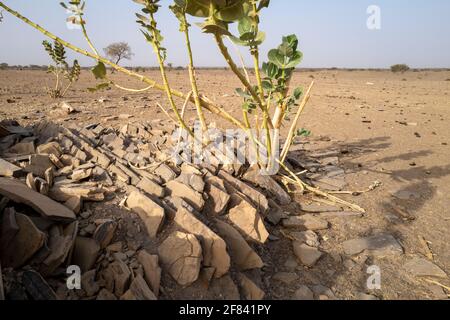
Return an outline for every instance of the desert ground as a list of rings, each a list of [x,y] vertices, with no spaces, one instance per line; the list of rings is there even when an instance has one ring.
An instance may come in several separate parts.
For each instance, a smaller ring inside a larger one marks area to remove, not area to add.
[[[450,276],[450,71],[411,71],[401,74],[394,74],[389,71],[358,71],[340,70],[306,71],[299,70],[295,75],[293,82],[306,88],[311,81],[315,81],[312,96],[300,121],[300,126],[311,131],[312,135],[302,142],[304,152],[308,154],[335,151],[339,159],[339,166],[345,170],[346,191],[365,191],[374,184],[379,186],[358,195],[343,194],[339,196],[364,208],[367,212],[361,216],[328,217],[330,228],[318,231],[322,258],[312,267],[301,266],[295,258],[290,239],[285,237],[281,226],[267,226],[271,237],[265,246],[257,249],[266,264],[259,274],[267,299],[292,299],[307,294],[306,286],[313,291],[315,299],[448,299],[450,283],[448,277],[436,277],[436,266]],[[85,89],[95,86],[95,79],[85,70],[80,80],[63,99],[53,100],[46,95],[45,86],[53,84],[51,76],[43,71],[0,70],[0,119],[15,119],[23,126],[46,119],[65,124],[75,124],[81,127],[96,123],[119,128],[126,123],[160,119],[166,117],[155,104],[167,105],[164,94],[155,90],[137,94],[115,90],[90,93]],[[240,98],[233,92],[240,85],[228,70],[198,70],[200,91],[240,119],[241,115]],[[356,255],[347,255],[342,244],[346,241],[381,234],[391,234],[403,249],[400,253],[392,250],[379,254],[363,253]],[[170,70],[169,75],[173,87],[184,92],[189,92],[188,76],[184,70]],[[167,279],[164,298],[201,298],[200,292],[188,289],[172,289]],[[378,266],[381,273],[381,288],[372,290],[367,287],[368,271],[369,266]],[[111,78],[124,87],[144,88],[144,84],[115,73]],[[58,109],[63,100],[81,112],[62,116]],[[195,110],[190,106],[186,117],[195,118]],[[419,259],[430,262],[421,267],[413,264]],[[159,80],[157,71],[147,71],[147,75]],[[303,202],[303,195],[293,195],[297,203]],[[227,125],[208,115],[209,121],[217,121],[219,126]],[[292,205],[282,210],[299,210]],[[180,107],[184,101],[177,101]]]

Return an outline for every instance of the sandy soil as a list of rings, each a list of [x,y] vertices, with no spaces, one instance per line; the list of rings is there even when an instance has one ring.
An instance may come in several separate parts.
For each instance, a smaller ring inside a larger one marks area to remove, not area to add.
[[[442,289],[406,272],[403,265],[413,257],[426,257],[427,251],[421,238],[426,240],[433,255],[433,262],[450,275],[450,129],[450,71],[421,71],[395,75],[387,71],[333,71],[297,72],[293,83],[305,86],[314,78],[316,82],[312,97],[301,120],[301,126],[313,132],[305,147],[309,150],[332,150],[346,151],[340,155],[340,166],[345,168],[349,190],[365,190],[375,181],[383,182],[381,187],[357,197],[344,195],[343,198],[356,202],[368,211],[362,218],[333,219],[329,230],[319,232],[322,241],[321,248],[327,254],[311,269],[286,264],[293,256],[290,240],[284,240],[276,228],[270,231],[282,240],[270,242],[262,254],[270,260],[264,272],[265,279],[281,271],[297,273],[299,279],[287,285],[274,281],[266,283],[267,297],[273,299],[290,299],[301,284],[312,286],[320,284],[332,289],[336,297],[343,299],[354,299],[361,293],[369,293],[383,299],[434,299],[446,297]],[[85,90],[95,84],[90,74],[83,72],[81,79],[64,100],[83,112],[61,119],[56,109],[60,102],[46,97],[44,86],[53,83],[51,76],[42,71],[0,71],[0,118],[15,118],[23,125],[45,118],[57,121],[84,124],[100,122],[107,116],[130,114],[134,118],[109,121],[107,125],[118,126],[129,121],[163,119],[164,115],[156,106],[157,101],[166,106],[164,94],[153,91],[137,94],[113,90],[91,94]],[[405,254],[380,258],[351,259],[342,254],[342,241],[375,234],[385,231],[395,236],[403,246]],[[222,70],[203,70],[199,72],[200,86],[208,97],[218,102],[236,116],[240,117],[239,99],[233,92],[239,85],[230,72]],[[382,285],[381,290],[366,289],[367,269],[371,264],[381,267]],[[187,92],[189,88],[185,71],[172,70],[169,75],[174,88]],[[119,84],[129,87],[146,86],[120,75],[112,75]],[[416,220],[406,222],[392,209],[400,206]],[[391,195],[398,191],[407,191],[411,196],[409,200],[402,200]],[[450,279],[439,279],[440,283],[450,286]],[[159,80],[157,72],[149,71],[149,75]],[[195,117],[192,107],[186,116]],[[107,99],[100,103],[99,98]]]

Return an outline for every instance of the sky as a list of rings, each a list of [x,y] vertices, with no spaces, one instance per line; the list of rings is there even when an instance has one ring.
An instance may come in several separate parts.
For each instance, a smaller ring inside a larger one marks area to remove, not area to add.
[[[261,48],[262,52],[261,56],[265,59],[269,49],[277,47],[283,35],[296,34],[300,41],[300,49],[304,54],[304,60],[300,66],[307,68],[337,67],[342,68],[385,68],[398,63],[405,63],[414,68],[450,68],[450,20],[447,16],[450,12],[450,1],[443,0],[272,0],[269,9],[265,9],[262,16],[261,30],[266,32],[267,38]],[[112,42],[127,41],[135,54],[131,61],[125,61],[123,65],[134,66],[155,66],[156,62],[151,47],[144,40],[135,21],[135,14],[141,8],[131,0],[87,0],[85,12],[88,30],[95,46],[100,50]],[[4,19],[0,26],[0,63],[4,62],[11,65],[48,64],[50,61],[41,44],[45,36],[6,12],[3,12]],[[0,0],[7,5],[64,39],[84,48],[88,48],[80,31],[67,28],[66,22],[67,14],[59,4],[60,0]],[[186,66],[187,60],[182,34],[178,30],[178,22],[168,7],[171,1],[161,0],[162,7],[157,17],[165,39],[163,44],[168,50],[168,61],[175,66]],[[193,25],[191,34],[196,66],[226,66],[216,47],[211,35],[203,34],[197,26]],[[380,7],[380,29],[371,30],[366,26],[370,15],[366,11],[371,4]],[[76,53],[68,52],[69,59],[78,58],[82,65],[87,66],[95,64],[89,58],[79,57]],[[241,47],[246,63],[251,65],[251,58],[245,48]],[[230,52],[235,51],[230,44]]]

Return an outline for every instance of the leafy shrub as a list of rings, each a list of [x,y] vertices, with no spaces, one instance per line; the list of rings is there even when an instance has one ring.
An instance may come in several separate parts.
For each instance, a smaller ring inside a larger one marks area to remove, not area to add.
[[[391,71],[394,73],[403,73],[410,70],[410,67],[408,65],[404,64],[397,64],[392,66],[391,67]]]

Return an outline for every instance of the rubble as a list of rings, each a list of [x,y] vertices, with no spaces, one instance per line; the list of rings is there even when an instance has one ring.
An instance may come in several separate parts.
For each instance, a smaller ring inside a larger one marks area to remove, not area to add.
[[[354,255],[359,254],[365,250],[369,251],[372,255],[379,256],[394,255],[399,254],[403,254],[403,248],[399,243],[392,235],[388,234],[378,234],[373,236],[365,238],[356,239],[345,241],[342,245],[344,249],[345,254],[350,255]]]
[[[168,237],[161,245],[158,249],[159,256],[164,267],[177,282],[182,286],[187,286],[193,283],[198,279],[202,260],[202,248],[200,243],[194,235],[180,232],[175,232]]]
[[[254,282],[245,275],[239,272],[238,277],[239,283],[245,299],[247,300],[254,301],[263,300],[265,296],[265,292],[258,287]]]

